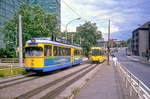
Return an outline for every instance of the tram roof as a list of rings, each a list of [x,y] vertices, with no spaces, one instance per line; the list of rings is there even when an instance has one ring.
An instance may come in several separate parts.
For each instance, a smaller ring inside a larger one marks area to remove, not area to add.
[[[53,41],[47,40],[35,40],[35,43],[41,43],[48,44],[52,44],[57,45],[70,47],[75,48],[82,48],[77,46],[66,44],[65,44]],[[29,40],[26,42],[27,44],[32,43],[32,42],[33,41]]]
[[[91,47],[92,50],[97,49],[101,50],[105,50],[105,48],[103,47]]]

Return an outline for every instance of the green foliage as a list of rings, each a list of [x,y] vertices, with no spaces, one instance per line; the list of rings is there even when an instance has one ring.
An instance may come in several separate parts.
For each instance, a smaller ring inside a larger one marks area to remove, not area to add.
[[[88,56],[89,54],[90,49],[92,46],[96,46],[97,42],[97,40],[102,38],[102,35],[100,31],[97,31],[97,27],[95,23],[87,22],[83,23],[85,24],[79,26],[78,28],[77,26],[77,35],[76,36],[77,40],[75,41],[80,42],[78,41],[81,37],[82,43],[81,41],[81,45],[83,48],[85,55]]]
[[[10,77],[18,75],[22,75],[26,73],[23,67],[13,67],[12,69],[9,67],[4,66],[2,67],[1,65],[0,69],[4,69],[5,70],[1,70],[0,73],[0,77],[5,78],[6,77]]]
[[[15,50],[10,48],[8,49],[1,48],[0,51],[0,58],[8,58],[6,57],[12,58],[16,56],[16,53],[13,51]]]
[[[28,40],[34,37],[43,37],[56,36],[58,33],[59,32],[57,28],[56,29],[57,25],[56,15],[48,13],[45,13],[42,8],[38,5],[32,6],[29,4],[22,3],[20,6],[20,9],[16,13],[13,18],[9,20],[6,22],[5,23],[3,30],[4,36],[5,34],[4,41],[6,44],[7,51],[12,50],[14,56],[15,54],[15,50],[18,45],[18,28],[18,15],[20,14],[22,15],[22,19],[23,35],[23,43]],[[9,57],[8,55],[7,57]]]
[[[72,93],[75,97],[80,90],[80,88],[74,88],[72,92]]]
[[[132,46],[132,38],[129,38],[126,42],[128,49],[131,50]]]
[[[127,42],[124,40],[122,40],[120,45],[122,46],[120,47],[126,47],[127,46]]]

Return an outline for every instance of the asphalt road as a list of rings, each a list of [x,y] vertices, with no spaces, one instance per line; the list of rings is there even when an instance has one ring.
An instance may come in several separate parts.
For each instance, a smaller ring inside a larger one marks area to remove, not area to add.
[[[146,86],[150,88],[150,64],[143,63],[138,59],[136,59],[131,56],[127,56],[125,55],[125,51],[126,50],[122,49],[120,50],[116,53],[115,54],[115,55],[120,63],[122,63],[123,67],[124,66],[132,73],[143,82]]]

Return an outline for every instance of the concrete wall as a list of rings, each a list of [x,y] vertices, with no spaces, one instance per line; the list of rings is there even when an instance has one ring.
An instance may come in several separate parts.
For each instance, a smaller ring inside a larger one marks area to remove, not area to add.
[[[149,40],[149,32],[146,30],[139,30],[139,56],[142,56],[142,52],[146,52],[146,51],[148,48],[149,46],[149,42],[148,44]]]

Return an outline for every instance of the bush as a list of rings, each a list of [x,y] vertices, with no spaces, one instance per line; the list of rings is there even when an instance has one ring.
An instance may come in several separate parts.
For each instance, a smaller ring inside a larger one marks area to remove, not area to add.
[[[8,49],[2,48],[0,50],[0,58],[15,58],[16,57],[16,53],[14,49],[10,49],[6,48]]]

